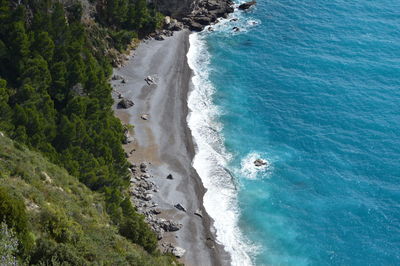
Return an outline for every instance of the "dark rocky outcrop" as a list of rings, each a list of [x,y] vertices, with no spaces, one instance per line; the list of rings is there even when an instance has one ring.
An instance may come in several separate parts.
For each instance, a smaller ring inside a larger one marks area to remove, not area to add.
[[[256,1],[252,0],[254,1],[247,2],[240,5],[239,6],[238,8],[241,10],[246,10],[250,8],[252,6],[256,4]]]
[[[197,2],[193,2],[195,3],[191,12],[182,17],[181,20],[190,30],[195,31],[199,31],[203,30],[205,26],[209,25],[216,22],[218,18],[222,17],[227,18],[228,14],[234,12],[233,3],[231,0],[204,0]]]
[[[128,99],[124,98],[118,103],[117,108],[120,108],[127,109],[133,106],[134,105],[133,101],[132,101]]]
[[[254,161],[254,165],[257,167],[260,167],[266,165],[267,165],[267,161],[266,161],[262,159],[257,159]]]

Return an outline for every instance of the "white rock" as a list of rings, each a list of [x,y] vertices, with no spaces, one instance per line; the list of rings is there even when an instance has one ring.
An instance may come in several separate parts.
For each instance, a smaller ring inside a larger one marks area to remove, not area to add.
[[[180,247],[176,247],[172,250],[172,254],[177,257],[179,258],[183,257],[186,251],[186,250]]]

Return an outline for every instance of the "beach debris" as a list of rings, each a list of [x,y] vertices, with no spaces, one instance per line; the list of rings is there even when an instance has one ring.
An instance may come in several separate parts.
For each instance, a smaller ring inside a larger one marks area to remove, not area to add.
[[[203,218],[202,210],[201,209],[197,209],[194,213],[194,215],[196,215],[200,217],[201,218]]]
[[[239,7],[239,10],[246,10],[250,8],[252,6],[256,4],[256,1],[254,0],[252,1],[251,1],[244,3],[240,5],[239,5],[238,9]]]
[[[156,83],[153,77],[149,76],[148,76],[144,79],[148,85],[156,84]]]
[[[172,175],[173,174],[168,174],[168,176],[166,178],[170,180],[173,180],[174,179]]]
[[[186,209],[179,203],[173,206],[179,210],[184,211],[182,212],[186,212]]]
[[[174,249],[173,247],[172,254],[178,258],[179,258],[183,257],[186,251],[186,250],[180,247],[175,247]]]
[[[123,76],[116,74],[114,76],[113,74],[112,80],[122,80],[123,78]]]
[[[144,120],[148,120],[149,119],[149,115],[147,114],[143,114],[142,116],[141,114],[141,119]]]
[[[241,30],[237,27],[234,27],[232,28],[234,32],[237,32]]]
[[[0,132],[0,136],[3,137],[4,137],[4,133],[2,132]]]
[[[254,161],[254,165],[257,167],[260,167],[266,165],[267,165],[267,161],[262,159],[257,159]]]
[[[133,106],[134,106],[134,105],[133,101],[129,100],[129,99],[124,98],[118,103],[117,108],[120,108],[127,109]]]

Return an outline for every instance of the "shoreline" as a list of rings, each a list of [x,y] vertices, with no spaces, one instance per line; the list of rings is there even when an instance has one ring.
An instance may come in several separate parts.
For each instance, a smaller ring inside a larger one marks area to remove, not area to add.
[[[178,32],[162,41],[151,40],[141,42],[131,57],[122,68],[114,69],[114,75],[123,76],[124,83],[119,80],[112,80],[111,84],[117,93],[134,102],[134,106],[127,109],[115,109],[115,115],[125,124],[134,124],[133,140],[130,144],[123,145],[125,150],[129,157],[128,161],[137,166],[144,162],[147,166],[147,172],[150,177],[143,181],[138,176],[131,186],[136,187],[138,182],[148,182],[154,184],[151,200],[143,203],[139,202],[138,210],[142,213],[148,213],[157,208],[158,215],[152,214],[146,219],[157,220],[163,219],[182,225],[178,231],[162,233],[162,239],[158,242],[162,251],[171,243],[175,247],[181,247],[186,251],[180,260],[187,265],[230,265],[230,255],[225,251],[223,246],[216,242],[216,234],[212,219],[207,213],[203,204],[203,197],[206,191],[201,179],[192,165],[195,154],[195,146],[191,131],[187,123],[188,109],[188,96],[192,88],[191,79],[193,74],[186,57],[189,49],[189,31],[185,30]],[[181,204],[187,211],[177,210],[175,204]],[[146,83],[145,78],[149,76],[156,82]],[[201,211],[202,218],[193,213]],[[166,178],[169,174],[173,176],[172,180]],[[133,201],[138,205],[133,196]]]

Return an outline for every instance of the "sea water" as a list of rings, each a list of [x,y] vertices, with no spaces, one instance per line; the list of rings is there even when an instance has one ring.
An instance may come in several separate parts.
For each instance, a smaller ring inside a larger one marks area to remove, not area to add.
[[[204,199],[205,207],[215,221],[217,239],[231,255],[233,265],[400,265],[400,1],[384,0],[377,1],[365,0],[315,0],[307,1],[285,0],[259,0],[256,6],[245,12],[237,11],[210,30],[190,35],[189,65],[193,70],[193,88],[188,101],[190,112],[188,122],[197,146],[193,163],[208,190]],[[258,158],[266,159],[268,166],[257,167],[252,163]],[[232,27],[239,27],[236,33]]]

